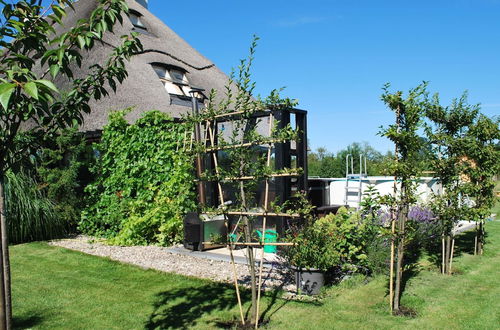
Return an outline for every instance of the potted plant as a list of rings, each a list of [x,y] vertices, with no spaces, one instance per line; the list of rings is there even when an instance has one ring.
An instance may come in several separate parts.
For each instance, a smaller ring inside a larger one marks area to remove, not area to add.
[[[364,226],[358,223],[359,217],[358,213],[350,214],[342,207],[336,215],[331,214],[305,225],[298,233],[289,236],[289,241],[295,244],[282,251],[284,256],[295,272],[298,292],[313,295],[318,294],[325,282],[324,277],[325,273],[335,270],[339,270],[343,272],[350,272],[354,271],[365,262],[364,247],[365,243],[363,238]]]

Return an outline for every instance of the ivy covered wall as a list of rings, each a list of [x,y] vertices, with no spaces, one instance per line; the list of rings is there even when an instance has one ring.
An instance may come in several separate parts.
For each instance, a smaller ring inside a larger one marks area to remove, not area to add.
[[[96,180],[86,187],[87,203],[78,227],[83,233],[110,239],[111,243],[122,245],[138,245],[153,244],[168,245],[178,242],[182,239],[182,222],[184,214],[196,207],[195,201],[193,167],[192,158],[182,150],[186,128],[185,124],[175,122],[167,114],[156,111],[147,112],[134,124],[128,124],[124,117],[127,111],[119,111],[111,114],[109,124],[104,127],[101,142],[95,146],[98,160],[91,170]]]

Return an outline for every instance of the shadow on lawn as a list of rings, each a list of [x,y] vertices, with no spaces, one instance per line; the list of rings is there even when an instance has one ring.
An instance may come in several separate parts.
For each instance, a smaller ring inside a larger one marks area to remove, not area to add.
[[[424,247],[408,245],[405,252],[404,269],[401,285],[400,297],[403,295],[407,285],[410,280],[418,275],[422,271],[422,267],[419,262],[422,256],[424,250],[429,257],[429,259],[439,271],[441,267],[442,258],[441,241],[437,239],[435,242]],[[474,247],[476,232],[474,231],[467,231],[456,236],[455,240],[454,259],[464,254],[474,254]],[[387,282],[387,289],[386,294],[389,295],[389,279]],[[487,233],[485,233],[485,238],[487,237]]]
[[[186,328],[195,324],[197,320],[205,314],[217,311],[228,311],[238,304],[233,288],[227,285],[214,283],[203,286],[179,288],[158,293],[154,305],[154,310],[145,326],[147,329]],[[247,299],[246,294],[243,293],[242,299]]]
[[[154,310],[145,325],[145,329],[160,329],[175,328],[186,329],[194,326],[201,317],[208,314],[224,311],[229,313],[226,315],[216,315],[207,318],[206,322],[211,323],[220,328],[232,328],[237,327],[240,321],[237,304],[237,300],[233,286],[215,283],[211,283],[204,286],[189,287],[179,288],[168,291],[161,292],[156,295],[156,300],[153,306]],[[271,317],[279,310],[288,303],[288,300],[284,300],[274,309],[280,298],[281,289],[277,288],[263,296],[261,306],[261,323],[268,323]],[[249,290],[244,289],[240,290],[241,298],[243,303],[251,301],[251,295]],[[246,303],[245,315],[248,320],[250,306]]]
[[[12,328],[15,329],[29,329],[35,327],[43,321],[42,317],[38,315],[29,315],[31,316],[23,317],[16,317],[14,316],[12,320]]]
[[[464,254],[474,254],[476,231],[474,230],[470,230],[459,234],[455,236],[454,257],[455,258],[462,256]],[[439,240],[434,245],[427,247],[426,251],[429,256],[429,260],[439,269],[441,268],[442,258],[442,250],[441,241]],[[486,231],[484,238],[487,239],[488,235]]]

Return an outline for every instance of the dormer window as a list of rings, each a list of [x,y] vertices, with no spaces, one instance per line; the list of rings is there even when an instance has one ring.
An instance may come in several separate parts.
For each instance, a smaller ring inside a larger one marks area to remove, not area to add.
[[[179,68],[169,67],[165,65],[159,64],[152,64],[153,69],[155,71],[165,87],[165,88],[169,94],[179,95],[184,96],[190,96],[189,92],[191,88],[189,87],[189,83],[185,71]]]
[[[144,24],[142,20],[142,15],[139,13],[133,10],[129,10],[129,14],[128,15],[131,22],[134,27],[134,29],[139,31],[142,32],[147,32],[147,28]]]

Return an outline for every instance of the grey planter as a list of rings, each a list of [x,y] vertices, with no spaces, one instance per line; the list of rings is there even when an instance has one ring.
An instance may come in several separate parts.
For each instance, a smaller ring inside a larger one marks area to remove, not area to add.
[[[295,271],[295,276],[297,287],[298,293],[310,295],[315,295],[319,294],[321,289],[324,285],[324,275],[322,271],[317,269],[298,269],[294,267],[293,268]]]

